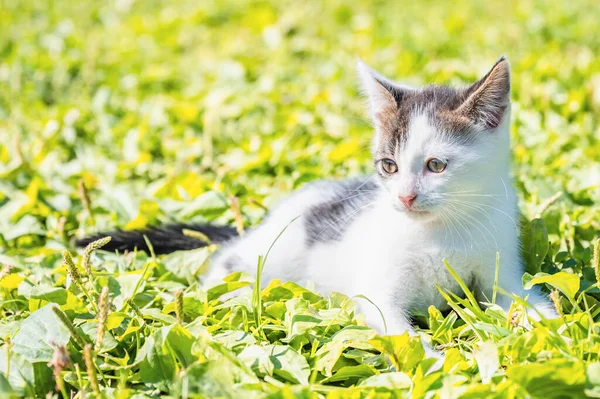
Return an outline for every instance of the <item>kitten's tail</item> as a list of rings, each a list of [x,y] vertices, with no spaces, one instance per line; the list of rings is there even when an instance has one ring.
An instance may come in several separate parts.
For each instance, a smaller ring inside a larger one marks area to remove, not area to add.
[[[228,240],[238,236],[235,228],[224,226],[218,226],[207,224],[182,224],[181,223],[154,227],[150,227],[140,230],[118,230],[110,232],[96,234],[76,241],[75,245],[79,247],[83,247],[96,240],[107,236],[111,236],[111,241],[101,248],[107,251],[132,251],[136,249],[150,253],[146,240],[147,239],[150,243],[155,254],[167,254],[179,250],[187,250],[199,248],[206,246],[210,243],[220,244]],[[198,238],[193,233],[185,234],[184,230],[200,233]],[[203,239],[201,236],[205,236],[208,240]]]

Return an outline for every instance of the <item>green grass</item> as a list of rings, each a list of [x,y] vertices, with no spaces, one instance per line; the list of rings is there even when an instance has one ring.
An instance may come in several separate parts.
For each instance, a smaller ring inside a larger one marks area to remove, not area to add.
[[[597,33],[600,12],[595,1],[423,2],[261,1],[115,1],[0,1],[0,263],[7,265],[0,271],[0,391],[2,396],[84,396],[147,397],[314,398],[433,398],[600,397],[598,250],[593,268],[593,246],[600,235],[600,47]],[[354,310],[354,302],[341,293],[325,297],[291,283],[274,282],[266,289],[220,301],[219,295],[253,283],[254,276],[236,274],[206,291],[197,282],[214,247],[156,258],[141,253],[122,256],[96,251],[87,262],[81,252],[74,260],[80,280],[69,277],[62,255],[76,237],[114,227],[134,228],[169,220],[235,223],[230,198],[237,197],[245,227],[255,225],[278,199],[308,181],[322,177],[347,177],[370,171],[370,129],[357,87],[354,67],[357,55],[387,75],[416,85],[430,82],[459,84],[477,79],[504,52],[513,66],[513,139],[515,178],[520,193],[527,272],[523,282],[553,290],[564,317],[539,323],[527,320],[520,302],[508,313],[447,294],[455,311],[445,317],[434,309],[422,316],[424,337],[447,352],[443,370],[431,373],[417,337],[377,337]],[[99,301],[106,286],[109,300]]]

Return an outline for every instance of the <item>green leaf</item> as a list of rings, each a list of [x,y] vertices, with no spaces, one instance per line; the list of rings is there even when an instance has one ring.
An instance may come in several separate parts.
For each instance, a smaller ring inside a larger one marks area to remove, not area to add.
[[[355,366],[349,366],[341,367],[335,374],[328,378],[322,381],[322,383],[337,382],[344,381],[353,382],[356,380],[364,379],[372,376],[378,373],[374,366],[362,364]]]
[[[37,397],[44,397],[48,392],[53,392],[55,387],[55,383],[53,380],[52,370],[44,363],[37,362],[32,364],[33,368],[34,376],[34,389],[36,393]]]
[[[53,305],[47,305],[30,315],[23,323],[12,341],[14,345],[13,350],[26,358],[29,362],[49,362],[52,358],[53,353],[56,346],[64,346],[70,341],[70,332],[57,317],[51,309]]]
[[[411,387],[412,383],[411,379],[406,373],[400,372],[390,372],[371,376],[363,381],[359,384],[360,386],[371,387],[383,387],[393,389],[407,389]]]
[[[383,353],[389,356],[396,369],[400,371],[407,370],[405,371],[411,370],[423,359],[425,354],[419,337],[411,337],[406,333],[399,336],[378,336],[368,341],[374,347]]]
[[[127,313],[119,312],[111,312],[107,317],[106,327],[109,331],[114,329],[120,326],[124,320],[128,317]]]
[[[0,397],[5,397],[9,398],[16,395],[12,387],[7,379],[4,374],[0,373]]]
[[[376,335],[375,331],[365,327],[359,326],[347,326],[332,336],[329,341],[324,344],[316,353],[317,361],[314,367],[328,377],[332,376],[333,370],[341,355],[345,349],[349,348],[364,349],[368,350],[373,348],[369,340]]]
[[[192,365],[184,371],[174,384],[176,386],[181,384],[190,397],[209,398],[251,398],[256,396],[255,386],[247,384],[248,391],[244,390],[244,386],[240,386],[239,381],[239,370],[232,367],[231,363],[214,361],[210,361],[200,364],[196,363]]]
[[[196,359],[192,354],[192,346],[195,340],[191,333],[183,327],[178,325],[173,325],[175,326],[163,327],[163,334],[166,334],[166,338],[165,343],[168,344],[172,352],[183,367],[187,367],[193,363]]]
[[[162,261],[166,268],[176,276],[182,278],[189,278],[197,275],[205,264],[211,253],[208,247],[205,247],[189,251],[176,251],[164,257]]]
[[[170,315],[164,313],[158,309],[154,308],[149,308],[151,309],[146,309],[141,312],[145,319],[156,320],[168,325],[173,324],[177,322],[176,318]]]
[[[585,386],[586,380],[585,366],[580,362],[563,359],[555,359],[542,363],[537,363],[511,366],[506,371],[508,378],[515,383],[523,387],[525,391],[534,397],[546,398],[573,397],[583,397],[583,391]]]
[[[527,273],[535,274],[541,271],[541,266],[549,250],[548,233],[544,221],[541,219],[534,219],[525,226],[522,230],[522,245],[526,266]]]
[[[31,298],[44,300],[48,302],[53,302],[58,304],[63,305],[67,303],[67,290],[63,288],[58,287],[36,286],[31,288],[30,297]]]
[[[570,298],[574,299],[580,287],[580,280],[578,276],[564,272],[558,272],[558,273],[551,275],[544,273],[537,273],[534,277],[527,273],[523,277],[523,285],[525,289],[530,289],[534,285],[546,283],[557,289]]]
[[[6,350],[6,346],[0,347],[0,374],[9,382],[12,389],[23,397],[28,392],[30,396],[33,396],[33,386],[35,381],[33,365],[23,356],[18,353],[13,351],[10,354],[10,371],[9,368],[9,364],[8,351]]]
[[[230,275],[225,278],[223,283],[220,283],[208,289],[207,294],[208,300],[214,300],[227,293],[232,292],[241,288],[248,286],[254,282],[254,279],[248,273],[237,272]]]
[[[600,362],[596,362],[588,365],[586,371],[587,384],[586,385],[585,394],[587,397],[600,398]]]
[[[222,193],[220,193],[213,191],[209,191],[197,197],[192,201],[185,204],[179,215],[182,220],[189,219],[197,215],[209,216],[221,213],[229,207],[227,202]]]
[[[277,376],[286,381],[299,384],[308,384],[308,378],[310,374],[310,368],[304,357],[289,347],[280,345],[269,345],[265,346],[251,345],[243,350],[238,356],[239,359],[259,375]]]
[[[137,354],[136,359],[136,363],[141,362],[139,367],[141,380],[145,383],[151,384],[166,383],[171,382],[175,376],[176,370],[175,358],[170,350],[165,343],[165,332],[168,333],[169,329],[158,329],[152,336],[147,337],[142,347]]]
[[[188,296],[184,296],[183,301],[183,307],[185,319],[187,321],[192,321],[199,317],[203,315],[206,309],[206,303],[201,301],[197,298]],[[162,313],[175,313],[176,304],[174,301],[169,303],[163,308]]]
[[[88,341],[93,343],[95,346],[97,339],[97,322],[93,321],[88,322],[84,323],[80,326],[82,332],[88,337]],[[99,352],[106,352],[110,351],[118,346],[118,343],[115,339],[110,332],[106,331],[103,338],[102,342],[102,346]]]
[[[228,349],[234,349],[240,347],[245,347],[250,345],[254,345],[257,341],[252,335],[244,331],[235,330],[231,330],[218,334],[214,335],[214,340],[224,346]]]

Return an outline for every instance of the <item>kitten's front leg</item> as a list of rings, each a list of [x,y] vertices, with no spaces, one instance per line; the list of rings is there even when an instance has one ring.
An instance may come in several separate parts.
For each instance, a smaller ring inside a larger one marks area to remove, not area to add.
[[[367,325],[375,330],[381,335],[401,335],[407,332],[412,336],[416,335],[414,328],[410,323],[408,318],[403,310],[393,304],[380,301],[373,300],[373,303],[367,303],[360,306],[360,310],[365,316]]]

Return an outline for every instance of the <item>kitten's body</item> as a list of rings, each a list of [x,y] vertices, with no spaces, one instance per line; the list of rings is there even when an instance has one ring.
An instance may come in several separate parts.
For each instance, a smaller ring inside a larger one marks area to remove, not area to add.
[[[552,316],[553,312],[544,297],[535,291],[525,292],[521,283],[522,269],[517,236],[517,212],[515,191],[503,182],[509,182],[506,165],[494,165],[497,190],[488,192],[489,197],[469,197],[476,219],[462,216],[459,210],[445,221],[427,222],[416,220],[395,209],[374,176],[342,182],[320,181],[309,184],[280,204],[259,227],[243,237],[231,240],[216,256],[208,280],[217,280],[234,271],[240,270],[255,272],[258,254],[265,254],[281,232],[286,229],[272,248],[263,271],[263,282],[276,278],[304,283],[313,282],[319,292],[341,292],[347,295],[364,295],[376,304],[384,314],[389,335],[413,331],[407,317],[413,312],[425,313],[431,304],[442,310],[449,308],[436,286],[462,296],[462,291],[443,263],[444,258],[476,294],[481,302],[491,303],[495,276],[496,252],[500,253],[499,287],[510,293],[530,297],[530,303],[539,307],[544,316]],[[383,332],[383,323],[377,308],[363,301],[361,309],[370,325]],[[499,294],[497,302],[507,310],[512,299]]]
[[[272,279],[290,280],[303,284],[311,280],[321,292],[338,291],[348,295],[364,295],[377,305],[385,316],[388,333],[414,332],[409,322],[410,312],[425,312],[430,304],[444,310],[447,306],[437,287],[462,295],[461,289],[441,261],[445,258],[482,302],[490,302],[495,280],[496,253],[500,252],[499,288],[521,296],[529,295],[530,302],[543,316],[553,316],[553,311],[544,297],[536,291],[525,292],[521,285],[522,265],[519,255],[516,196],[509,182],[510,160],[509,137],[510,106],[508,97],[510,85],[508,63],[502,58],[482,80],[462,90],[439,87],[409,89],[386,80],[363,65],[358,68],[368,97],[375,128],[374,152],[378,173],[374,176],[341,182],[319,181],[307,185],[284,201],[256,228],[243,237],[230,238],[229,231],[203,226],[191,226],[225,242],[213,261],[207,280],[219,279],[234,271],[255,272],[259,254],[264,256],[276,239],[263,270],[263,280],[266,284]],[[112,249],[145,248],[139,232],[118,232],[113,235]],[[383,322],[376,307],[361,306],[369,324],[383,332]],[[162,251],[166,234],[151,230],[146,232],[150,240],[157,236],[155,246],[160,252],[170,252],[173,245]],[[500,294],[496,301],[507,310],[512,299]],[[181,234],[176,234],[184,249],[202,243],[186,241]]]

